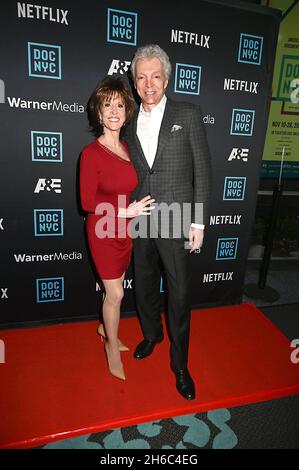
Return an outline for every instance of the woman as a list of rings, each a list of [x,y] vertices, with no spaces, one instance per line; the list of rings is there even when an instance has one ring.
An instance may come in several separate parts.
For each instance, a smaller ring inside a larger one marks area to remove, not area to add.
[[[141,215],[148,215],[153,207],[149,206],[154,200],[147,196],[140,201],[129,204],[130,193],[134,190],[138,182],[136,173],[130,159],[126,143],[120,140],[120,130],[132,117],[135,106],[131,92],[121,79],[109,77],[101,82],[94,90],[88,102],[87,109],[91,127],[97,138],[83,149],[80,164],[80,188],[82,207],[87,213],[86,224],[87,236],[92,256],[105,290],[105,295],[103,299],[103,315],[104,329],[101,324],[97,332],[107,340],[105,347],[109,369],[113,376],[125,380],[125,375],[120,355],[120,350],[128,350],[118,338],[118,329],[120,317],[120,306],[123,295],[123,280],[130,261],[132,246],[132,241],[128,233],[128,223],[130,218]]]

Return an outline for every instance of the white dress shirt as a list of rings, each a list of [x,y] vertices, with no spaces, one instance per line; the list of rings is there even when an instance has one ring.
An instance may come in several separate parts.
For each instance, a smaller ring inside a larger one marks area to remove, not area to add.
[[[158,143],[158,139],[167,99],[164,94],[160,101],[151,111],[147,112],[144,109],[142,104],[141,104],[137,121],[137,135],[141,144],[144,154],[150,168],[152,167],[155,157],[157,149]]]
[[[158,139],[161,125],[165,109],[167,99],[164,94],[159,103],[153,108],[149,112],[145,111],[141,103],[137,121],[137,135],[139,139],[144,154],[148,164],[151,169],[155,158],[158,144]],[[203,229],[206,227],[200,224],[191,224],[192,227]]]

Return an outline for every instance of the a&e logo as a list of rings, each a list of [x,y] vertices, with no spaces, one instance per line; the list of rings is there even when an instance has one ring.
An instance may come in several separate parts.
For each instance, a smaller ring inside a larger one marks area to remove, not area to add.
[[[254,123],[255,117],[255,111],[253,110],[237,109],[233,109],[232,113],[230,135],[252,136],[253,132]]]
[[[186,94],[199,95],[200,93],[201,70],[201,66],[177,63],[176,66],[175,85],[174,89],[175,93],[181,93]]]
[[[249,149],[245,148],[233,148],[228,158],[228,161],[236,160],[240,160],[244,162],[246,162],[248,161]]]
[[[242,33],[240,36],[239,49],[238,58],[238,62],[250,64],[260,65],[261,63],[262,52],[263,44],[263,37],[246,34]]]
[[[229,260],[236,259],[237,254],[238,242],[239,238],[219,238],[218,241],[217,245],[216,260]]]
[[[37,303],[48,302],[60,301],[64,301],[64,277],[58,277],[56,278],[44,278],[36,279],[36,295]]]
[[[131,63],[130,61],[129,61],[114,59],[111,64],[108,73],[108,75],[118,74],[125,75],[128,70]]]
[[[63,236],[63,209],[34,209],[34,232],[35,236]]]
[[[47,78],[56,79],[61,79],[61,46],[45,44],[29,42],[28,45],[28,61],[29,77]]]
[[[60,193],[62,192],[61,187],[61,179],[55,178],[39,178],[35,188],[34,193],[39,193],[45,191],[49,192],[53,191],[56,193]]]
[[[129,45],[136,46],[137,42],[137,29],[138,17],[137,13],[119,10],[112,9],[108,8],[107,13],[107,42],[111,42]]]
[[[47,162],[62,162],[62,132],[51,132],[35,131],[31,131],[31,145],[32,161]]]

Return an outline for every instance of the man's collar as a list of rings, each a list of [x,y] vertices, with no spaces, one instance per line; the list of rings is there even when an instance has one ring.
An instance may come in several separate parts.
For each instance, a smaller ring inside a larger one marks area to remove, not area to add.
[[[167,98],[165,94],[164,94],[162,98],[158,104],[153,108],[152,109],[152,110],[156,109],[160,111],[162,112],[160,113],[164,113],[165,108],[167,100]],[[148,115],[149,113],[144,110],[142,103],[141,102],[140,109],[140,113]]]

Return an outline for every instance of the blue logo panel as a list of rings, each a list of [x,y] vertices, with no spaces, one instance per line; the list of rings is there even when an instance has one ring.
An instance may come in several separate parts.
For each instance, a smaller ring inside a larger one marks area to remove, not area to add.
[[[28,42],[28,61],[29,77],[45,78],[56,79],[61,79],[61,46],[45,44],[38,43]]]
[[[219,238],[217,243],[216,260],[232,260],[236,259],[237,254],[238,242],[239,238]]]
[[[111,42],[129,45],[136,46],[137,42],[137,33],[138,15],[137,13],[114,9],[108,8],[107,13],[107,42]]]
[[[231,123],[230,135],[252,136],[253,132],[254,123],[255,117],[255,110],[237,109],[233,109]]]
[[[179,93],[195,95],[199,95],[200,93],[201,70],[201,66],[192,65],[188,64],[176,63],[175,85],[174,89],[175,93]]]
[[[62,162],[63,158],[62,149],[62,141],[63,141],[61,132],[49,132],[35,131],[31,131],[31,149],[32,161],[45,162]]]
[[[226,201],[242,201],[244,200],[246,184],[246,177],[225,177],[223,196],[223,200]]]
[[[34,232],[35,236],[63,236],[63,209],[34,209]]]
[[[44,278],[36,279],[36,297],[37,303],[50,302],[64,301],[64,277],[58,277],[56,278]]]
[[[263,47],[263,37],[246,34],[242,33],[240,36],[239,48],[238,57],[238,62],[257,65],[261,64],[262,51]]]

